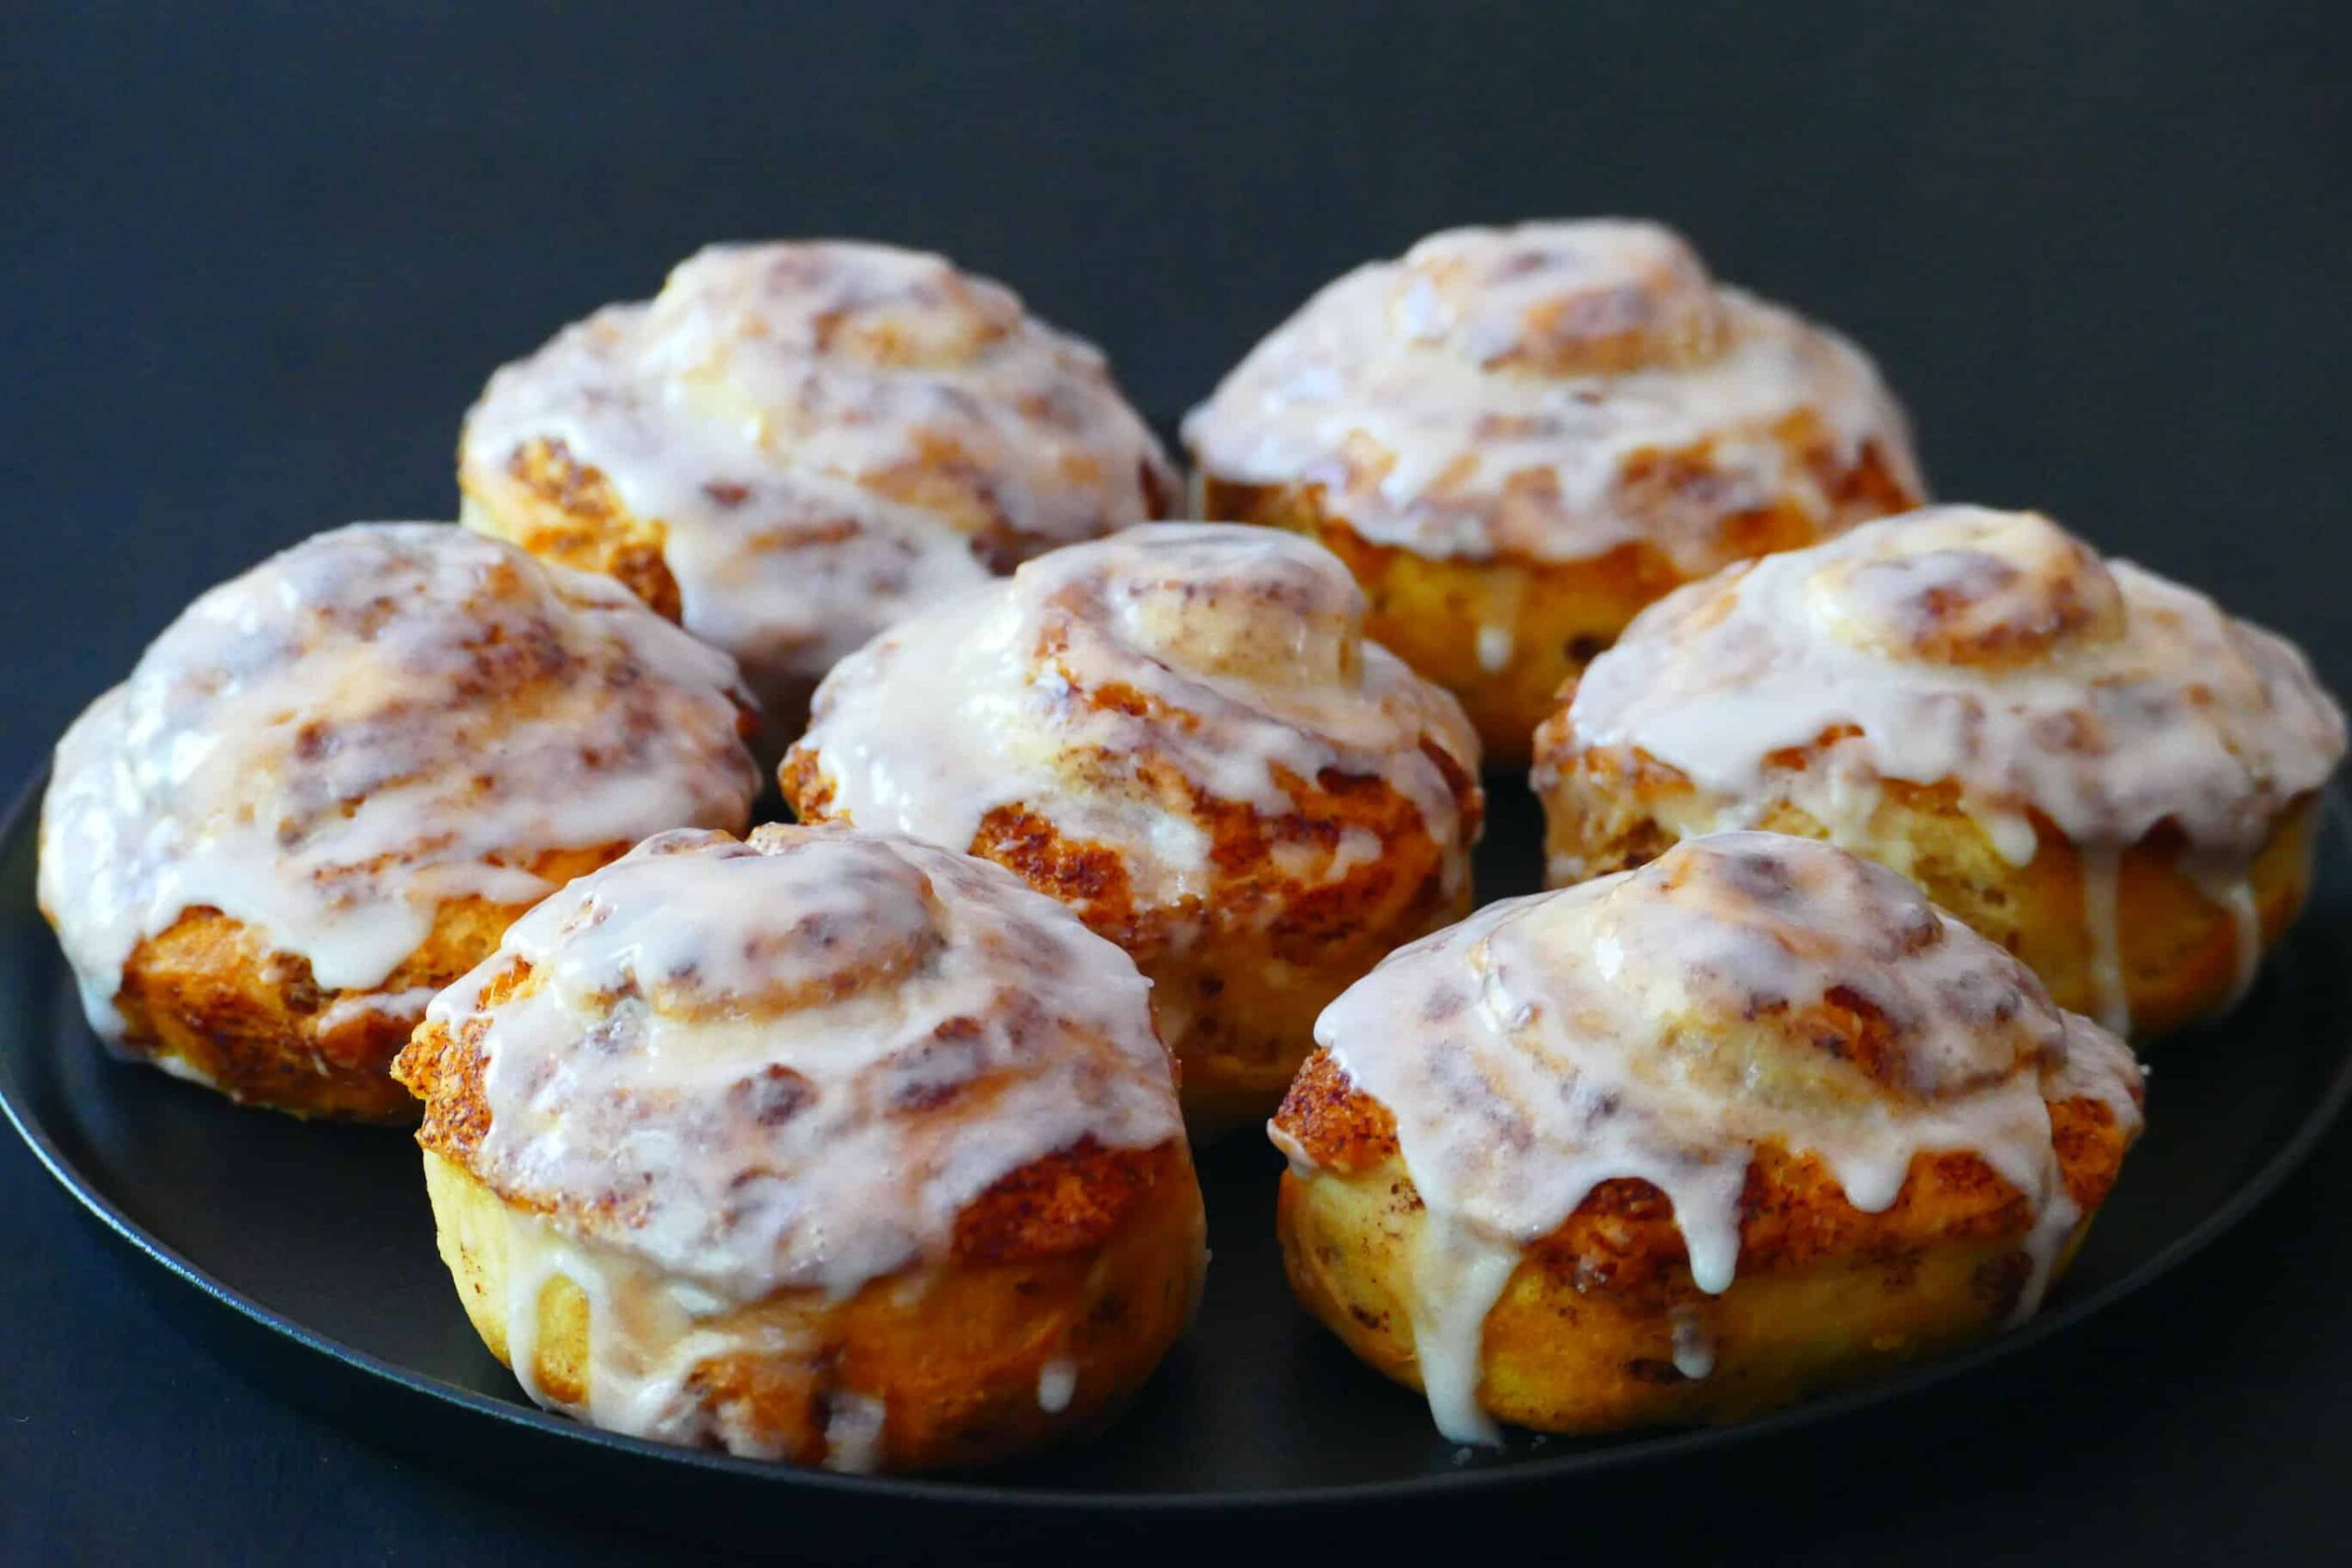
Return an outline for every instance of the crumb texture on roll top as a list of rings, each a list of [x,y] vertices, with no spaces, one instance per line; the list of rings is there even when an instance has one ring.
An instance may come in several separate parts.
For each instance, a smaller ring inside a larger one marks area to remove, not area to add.
[[[357,525],[310,539],[199,598],[149,649],[128,681],[96,702],[62,740],[43,814],[40,897],[76,974],[94,1028],[119,1041],[124,1024],[115,1003],[133,953],[200,910],[243,923],[274,953],[300,959],[324,992],[365,993],[385,982],[435,930],[436,912],[463,900],[526,905],[552,888],[535,868],[577,869],[575,851],[614,854],[650,833],[678,826],[743,824],[759,781],[743,737],[751,704],[731,660],[667,624],[609,580],[546,566],[521,551],[444,524]],[[421,1014],[422,994],[339,1000],[316,1021],[330,1032],[350,1010]]]
[[[1448,850],[1441,873],[1448,897],[1466,886],[1468,845],[1476,835],[1476,741],[1454,701],[1364,637],[1362,592],[1327,550],[1292,536],[1238,525],[1154,525],[1056,553],[880,638],[841,664],[821,689],[810,728],[786,765],[788,790],[858,825],[967,848],[994,812],[1022,806],[1046,816],[1062,836],[1119,850],[1136,897],[1162,907],[1202,898],[1232,867],[1218,830],[1224,814],[1241,807],[1283,829],[1266,849],[1286,879],[1336,883],[1383,847],[1367,830],[1317,831],[1297,818],[1300,797],[1332,781],[1375,780],[1407,800],[1429,840]]]
[[[691,630],[736,654],[765,704],[790,714],[831,663],[903,615],[1044,550],[1163,514],[1175,497],[1174,475],[1148,428],[1121,397],[1096,349],[1031,317],[1012,291],[931,255],[866,243],[811,242],[711,246],[675,268],[657,299],[604,309],[495,375],[465,424],[459,468],[469,523],[548,553],[615,571]]]
[[[765,826],[742,841],[704,830],[664,834],[558,894],[511,927],[499,953],[438,998],[395,1070],[427,1106],[420,1144],[503,1204],[503,1294],[484,1331],[537,1400],[639,1436],[866,1468],[832,1433],[816,1453],[785,1435],[813,1409],[899,1433],[958,1418],[954,1407],[891,1409],[881,1387],[852,1388],[839,1375],[933,1289],[963,1291],[1011,1313],[986,1272],[951,1283],[957,1269],[1098,1255],[1149,1190],[1193,1192],[1169,1060],[1153,1030],[1145,984],[1125,954],[1000,869],[916,842],[830,829]],[[584,1368],[549,1387],[535,1349],[550,1280],[587,1296]],[[768,1417],[729,1426],[726,1367],[802,1393],[767,1403]],[[1200,1265],[1196,1194],[1166,1260],[1179,1314]],[[895,1364],[876,1377],[954,1384],[952,1371]]]
[[[2052,1103],[2095,1100],[2117,1127],[2137,1129],[2140,1072],[2127,1048],[2093,1022],[2056,1008],[2029,969],[1939,909],[1893,872],[1815,840],[1735,832],[1685,841],[1640,870],[1495,906],[1395,955],[1327,1010],[1316,1035],[1332,1068],[1392,1122],[1362,1136],[1394,1140],[1430,1223],[1415,1269],[1413,1324],[1421,1377],[1441,1426],[1457,1438],[1492,1435],[1476,1402],[1481,1326],[1529,1247],[1555,1233],[1603,1183],[1636,1179],[1666,1197],[1697,1289],[1718,1295],[1732,1285],[1741,1259],[1747,1171],[1760,1152],[1820,1160],[1854,1210],[1875,1214],[1896,1203],[1919,1156],[1971,1153],[2015,1191],[2031,1216],[2018,1242],[2032,1264],[2016,1311],[2030,1314],[2061,1249],[2086,1215],[2068,1188],[2053,1134]],[[1308,1173],[1341,1145],[1305,1143],[1276,1122],[1275,1138]]]
[[[1822,534],[1852,520],[1849,477],[1870,469],[1898,493],[1921,493],[1903,414],[1865,356],[1838,335],[1714,280],[1682,237],[1651,221],[1588,220],[1453,230],[1425,238],[1399,260],[1371,263],[1331,283],[1257,347],[1184,424],[1184,438],[1204,475],[1229,485],[1315,487],[1321,513],[1370,542],[1435,558],[1588,561],[1632,542],[1657,547],[1684,576],[1713,570],[1739,552],[1726,548],[1725,519],[1795,508]]]

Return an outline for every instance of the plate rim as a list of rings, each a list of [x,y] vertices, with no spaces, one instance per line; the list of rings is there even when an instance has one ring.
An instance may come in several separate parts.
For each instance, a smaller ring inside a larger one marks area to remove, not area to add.
[[[453,1418],[487,1420],[538,1438],[582,1443],[606,1454],[683,1467],[715,1480],[811,1490],[841,1500],[899,1501],[958,1508],[1134,1516],[1306,1511],[1364,1504],[1448,1498],[1560,1482],[1765,1439],[1924,1392],[1984,1365],[2027,1350],[2089,1320],[2169,1274],[2243,1221],[2307,1160],[2352,1100],[2352,1050],[2345,1050],[2321,1094],[2287,1138],[2222,1202],[2119,1277],[1990,1338],[1891,1375],[1826,1393],[1743,1421],[1651,1433],[1591,1449],[1390,1480],[1232,1491],[1110,1491],[951,1477],[854,1475],[663,1444],[604,1430],[528,1405],[492,1398],[352,1346],[259,1303],[187,1259],[126,1213],[70,1157],[13,1090],[8,1052],[0,1051],[0,1111],[42,1168],[89,1214],[134,1253],[222,1310],[344,1368],[447,1407]],[[39,807],[51,771],[42,765],[16,790],[0,819],[0,846],[38,831]],[[2352,808],[2342,791],[2327,787],[2323,808],[2327,826],[2352,851]]]

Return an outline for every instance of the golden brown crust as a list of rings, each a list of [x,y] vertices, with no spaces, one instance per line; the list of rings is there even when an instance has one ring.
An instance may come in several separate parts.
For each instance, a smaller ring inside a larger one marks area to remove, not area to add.
[[[1961,1151],[1919,1156],[1895,1203],[1876,1214],[1853,1208],[1824,1161],[1769,1145],[1757,1149],[1742,1194],[1739,1271],[1747,1275],[1808,1268],[1844,1255],[1880,1256],[1966,1238],[2024,1235],[2031,1218],[2029,1203],[1978,1156]],[[1687,1252],[1668,1199],[1647,1180],[1619,1179],[1600,1183],[1557,1231],[1532,1245],[1530,1255],[1582,1289],[1632,1288],[1673,1279],[1688,1284]],[[1401,1162],[1393,1117],[1384,1105],[1353,1087],[1330,1053],[1318,1050],[1306,1064],[1272,1123],[1327,1178],[1397,1187],[1400,1200],[1419,1207]],[[2053,1137],[2070,1191],[2087,1212],[2101,1203],[2116,1179],[2129,1139],[2105,1102],[2083,1097],[2052,1103]]]
[[[1768,1145],[1756,1149],[1741,1197],[1737,1275],[1719,1296],[1697,1290],[1670,1201],[1646,1180],[1622,1179],[1600,1183],[1558,1229],[1531,1246],[1484,1325],[1479,1403],[1500,1419],[1547,1431],[1583,1432],[1749,1416],[1824,1386],[1858,1379],[1985,1332],[2008,1318],[2031,1271],[2022,1243],[2034,1219],[2030,1203],[1973,1153],[1920,1155],[1894,1204],[1880,1214],[1855,1210],[1820,1159]],[[1412,1315],[1411,1261],[1428,1219],[1399,1152],[1388,1110],[1354,1089],[1327,1052],[1306,1065],[1274,1126],[1306,1162],[1283,1177],[1277,1220],[1288,1277],[1302,1303],[1371,1366],[1408,1386],[1421,1386]],[[2051,1103],[2054,1146],[2070,1194],[2084,1212],[2060,1258],[2062,1266],[2112,1187],[2131,1137],[2104,1101],[2082,1097]],[[1702,1377],[1679,1370],[1678,1351],[1694,1338],[1713,1360]]]
[[[702,1325],[718,1341],[756,1339],[763,1325],[785,1350],[722,1352],[691,1371],[686,1390],[741,1447],[806,1465],[832,1458],[829,1429],[844,1399],[880,1403],[887,1414],[870,1458],[887,1472],[947,1469],[995,1461],[1101,1424],[1144,1379],[1189,1321],[1199,1288],[1204,1229],[1198,1190],[1181,1143],[1119,1156],[1120,1176],[1098,1186],[1087,1160],[1038,1162],[967,1211],[976,1230],[1020,1233],[1022,1245],[960,1247],[956,1259],[874,1280],[840,1303],[813,1291],[778,1292]],[[544,1223],[514,1213],[463,1169],[429,1152],[424,1159],[442,1247],[469,1315],[494,1355],[510,1362],[507,1251],[513,1229]],[[565,1405],[585,1403],[592,1306],[571,1280],[559,1273],[539,1294],[533,1349],[537,1387]],[[1066,1216],[1116,1193],[1116,1218],[1078,1226],[1019,1217],[1044,1191],[1057,1193],[1043,1208]],[[1056,1380],[1066,1380],[1066,1403],[1046,1397]],[[1085,1189],[1073,1209],[1064,1189]]]
[[[1742,1274],[1720,1295],[1707,1296],[1682,1280],[1648,1279],[1640,1288],[1600,1288],[1565,1258],[1531,1254],[1510,1280],[1483,1325],[1478,1404],[1499,1420],[1544,1432],[1594,1434],[1647,1426],[1742,1419],[1829,1386],[1862,1380],[1981,1336],[2003,1323],[2013,1309],[2031,1266],[2011,1236],[1961,1236],[1933,1245],[1839,1254],[1808,1269]],[[1406,1279],[1424,1219],[1385,1192],[1351,1182],[1283,1175],[1277,1217],[1287,1277],[1302,1303],[1368,1365],[1409,1388],[1422,1387]],[[1712,1361],[1702,1377],[1683,1371],[1684,1345],[1703,1346]],[[2084,1232],[2079,1225],[2060,1254],[2062,1269]]]
[[[1106,1149],[1090,1139],[1013,1170],[966,1206],[957,1218],[951,1260],[961,1265],[1035,1261],[1070,1255],[1100,1246],[1125,1223],[1129,1213],[1159,1183],[1191,1181],[1189,1157],[1181,1145],[1168,1144],[1147,1149]],[[490,1127],[491,1114],[483,1080],[488,1063],[481,1048],[492,1010],[538,989],[528,962],[517,958],[489,982],[478,1008],[455,1029],[435,1021],[421,1024],[391,1066],[390,1074],[424,1107],[416,1139],[422,1147],[473,1176],[475,1156]],[[503,1194],[499,1201],[520,1209],[548,1212],[558,1204]]]
[[[604,308],[494,374],[468,416],[457,456],[464,524],[557,561],[616,576],[654,609],[737,657],[782,742],[799,728],[812,688],[834,661],[896,620],[1060,546],[1166,514],[1177,491],[1175,472],[1095,350],[1033,318],[1012,291],[935,257],[874,244],[819,241],[709,246],[673,269],[657,299]]]
[[[379,985],[362,991],[324,989],[316,984],[307,959],[274,950],[260,931],[209,907],[190,909],[164,932],[141,942],[128,961],[117,1005],[125,1023],[125,1050],[179,1066],[239,1101],[301,1114],[402,1122],[415,1118],[415,1101],[390,1076],[390,1063],[408,1041],[414,1020],[412,1010],[370,1011],[365,999],[442,988],[494,952],[506,926],[530,906],[467,898],[443,903],[424,941]],[[628,843],[539,855],[529,868],[556,886],[627,852]]]
[[[1956,783],[1920,784],[1890,778],[1864,834],[1835,834],[1814,815],[1782,799],[1769,806],[1752,825],[1769,830],[1826,840],[1894,865],[1921,886],[1931,900],[2027,963],[2062,1007],[2090,1014],[2100,1009],[2096,941],[2086,917],[2086,853],[2041,812],[2030,812],[2038,845],[2027,864],[2011,864],[1965,809]],[[2191,871],[2184,836],[2167,821],[2120,852],[2116,857],[2119,966],[2135,1036],[2156,1037],[2212,1013],[2232,996],[2241,977],[2237,919]],[[1568,716],[1573,683],[1536,735],[1536,787],[1545,807],[1547,852],[1589,876],[1644,864],[1678,840],[1712,827],[1712,808],[1687,775],[1635,747],[1582,747]],[[2319,801],[2313,794],[2298,799],[2274,824],[2247,879],[2266,949],[2292,923],[2308,896]],[[1767,761],[1775,768],[1798,772],[1847,731],[1830,730],[1810,747],[1775,752]]]
[[[576,460],[560,438],[529,442],[511,455],[502,482],[460,469],[460,491],[471,508],[467,521],[480,530],[507,540],[545,560],[616,578],[658,613],[675,623],[682,615],[682,592],[664,558],[666,530],[661,521],[638,518],[629,513],[604,473]]]
[[[1628,463],[1622,481],[1626,500],[1659,521],[1660,532],[1701,542],[1683,569],[1658,545],[1631,542],[1584,560],[1544,561],[1507,550],[1486,558],[1441,559],[1368,541],[1327,506],[1319,485],[1244,485],[1201,473],[1201,515],[1285,528],[1321,542],[1349,565],[1371,601],[1366,634],[1458,697],[1477,728],[1489,766],[1524,766],[1533,728],[1553,710],[1554,692],[1610,646],[1639,610],[1674,588],[1738,558],[1804,547],[1857,523],[1917,505],[1922,499],[1874,442],[1866,442],[1851,462],[1844,461],[1817,421],[1797,415],[1773,433],[1794,468],[1809,473],[1832,508],[1825,522],[1791,499],[1762,508],[1724,513],[1706,446],[1642,454]],[[1481,628],[1509,635],[1507,659],[1481,658]]]

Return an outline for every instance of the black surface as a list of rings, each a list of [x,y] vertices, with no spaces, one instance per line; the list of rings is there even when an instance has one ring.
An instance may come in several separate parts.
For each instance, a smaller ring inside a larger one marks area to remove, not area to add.
[[[2247,1214],[2323,1136],[2352,1090],[2352,1049],[2339,1025],[2352,1011],[2352,844],[2341,814],[2329,824],[2312,908],[2245,1006],[2223,1024],[2165,1043],[2157,1108],[2121,1186],[2037,1322],[1965,1356],[1742,1426],[1586,1440],[1518,1436],[1500,1451],[1472,1453],[1437,1437],[1420,1399],[1369,1374],[1292,1304],[1270,1222],[1279,1156],[1258,1137],[1235,1137],[1199,1151],[1215,1264],[1200,1318],[1114,1427],[1101,1436],[1016,1465],[938,1481],[842,1478],[619,1439],[535,1411],[481,1344],[433,1258],[432,1223],[407,1134],[258,1115],[148,1069],[102,1057],[83,1021],[70,976],[32,905],[34,825],[28,808],[0,829],[0,1105],[63,1183],[139,1251],[191,1292],[203,1328],[241,1340],[267,1384],[373,1433],[501,1466],[527,1452],[556,1471],[589,1464],[624,1478],[629,1491],[589,1495],[577,1506],[630,1519],[646,1506],[699,1525],[786,1506],[892,1512],[905,1529],[930,1535],[1012,1511],[1046,1508],[1072,1516],[1248,1510],[1261,1516],[1571,1483],[1636,1464],[1674,1464],[1734,1446],[1757,1447],[1952,1376],[1986,1368],[2152,1283]],[[1523,791],[1501,795],[1479,854],[1479,885],[1491,898],[1536,889],[1542,820]]]
[[[155,9],[20,4],[0,11],[1,317],[9,566],[0,649],[14,680],[0,777],[16,778],[188,595],[276,545],[350,516],[447,513],[455,420],[488,369],[589,305],[650,290],[666,264],[710,236],[837,231],[930,243],[1015,281],[1044,310],[1104,341],[1147,407],[1177,409],[1323,276],[1444,222],[1543,211],[1652,210],[1688,226],[1724,271],[1840,322],[1874,349],[1917,416],[1932,478],[1945,495],[2046,506],[2108,546],[2197,581],[2304,641],[2339,690],[2352,684],[2352,633],[2341,617],[2342,377],[2352,338],[2338,276],[2352,232],[2342,58],[2322,7],[2158,6],[1261,6],[966,8],[868,0],[854,6],[589,11],[411,6],[363,22],[338,6]],[[2352,1139],[2340,1134],[2250,1224],[2140,1300],[2001,1369],[1733,1457],[1563,1489],[1529,1508],[1563,1550],[1850,1561],[2335,1559],[2342,1553],[2341,1411],[2350,1396]],[[158,1303],[18,1149],[0,1151],[0,1561],[628,1561],[642,1542],[383,1453],[254,1392],[182,1341],[187,1303]],[[854,1530],[786,1513],[740,1536],[746,1548],[851,1553],[901,1540],[887,1519]],[[1420,1527],[1477,1548],[1502,1538],[1493,1507],[1351,1513],[1387,1541]]]

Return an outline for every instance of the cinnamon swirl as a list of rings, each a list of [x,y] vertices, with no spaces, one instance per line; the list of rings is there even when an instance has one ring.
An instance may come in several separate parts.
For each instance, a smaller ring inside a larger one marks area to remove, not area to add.
[[[1056,553],[881,637],[838,666],[819,693],[812,726],[781,769],[785,795],[803,818],[911,834],[997,862],[1074,908],[1091,928],[1125,948],[1150,979],[1160,1031],[1182,1065],[1184,1102],[1196,1134],[1271,1111],[1306,1051],[1315,1013],[1391,948],[1467,911],[1470,850],[1482,819],[1476,739],[1455,702],[1365,637],[1363,596],[1338,560],[1311,542],[1275,531],[1228,525],[1155,525]]]
[[[771,825],[744,841],[709,831],[667,833],[564,889],[510,928],[497,953],[438,998],[395,1070],[426,1104],[420,1141],[443,1254],[480,1335],[538,1404],[638,1437],[841,1470],[924,1470],[997,1459],[1101,1419],[1142,1381],[1190,1319],[1205,1266],[1202,1213],[1165,1051],[1154,1035],[1144,982],[1123,953],[1000,869],[909,840]]]
[[[731,660],[665,623],[609,580],[555,567],[447,525],[360,525],[315,536],[199,598],[149,648],[126,682],[96,701],[61,741],[42,817],[39,895],[77,976],[92,1026],[119,1049],[240,1100],[297,1112],[412,1120],[415,1107],[387,1072],[434,992],[481,962],[511,919],[564,882],[666,828],[746,826],[759,775],[746,744],[752,712]]]
[[[1738,558],[1807,544],[1856,522],[1916,504],[1922,492],[1903,415],[1864,355],[1837,334],[1714,280],[1684,239],[1657,223],[1596,219],[1444,231],[1336,280],[1254,350],[1184,424],[1206,516],[1275,524],[1318,538],[1346,560],[1371,595],[1370,635],[1462,698],[1496,763],[1521,763],[1555,688],[1613,638],[1635,612],[1673,587]]]
[[[2307,894],[2321,788],[2345,750],[2344,717],[2299,652],[2277,636],[2230,617],[2205,595],[2098,552],[2040,515],[1951,505],[1880,522],[1818,547],[1736,568],[1659,604],[1592,667],[1539,733],[1535,786],[1546,805],[1552,880],[1557,885],[1638,863],[1679,839],[1744,825],[1824,837],[1915,878],[1934,900],[2032,965],[2062,1006],[2095,1014],[2115,1031],[2150,1038],[2223,1006],[2242,991]]]
[[[1175,479],[1155,438],[1120,395],[1099,352],[1030,316],[1012,291],[934,256],[867,243],[807,242],[711,246],[677,266],[656,299],[605,308],[495,375],[466,422],[459,455],[464,522],[559,562],[615,574],[662,613],[736,656],[766,710],[776,749],[797,733],[812,685],[834,661],[895,620],[1045,550],[1167,513]]]
[[[2141,1075],[2127,1048],[2096,1024],[2055,1007],[2030,970],[1937,908],[1893,872],[1815,840],[1747,831],[1685,840],[1640,870],[1494,906],[1389,959],[1324,1013],[1310,1058],[1272,1127],[1289,1161],[1277,1219],[1290,1280],[1305,1305],[1371,1366],[1426,1393],[1440,1429],[1459,1442],[1493,1441],[1498,1422],[1576,1433],[1745,1416],[1950,1346],[2031,1314],[2106,1198],[2141,1124]]]

